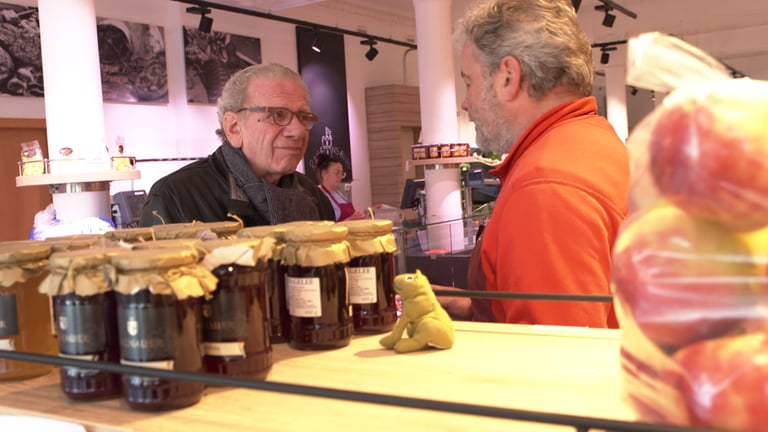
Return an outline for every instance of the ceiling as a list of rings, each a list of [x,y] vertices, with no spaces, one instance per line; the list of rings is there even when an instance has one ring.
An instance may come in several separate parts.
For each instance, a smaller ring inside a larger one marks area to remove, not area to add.
[[[687,39],[718,31],[732,33],[744,29],[767,26],[768,0],[738,0],[726,2],[719,0],[612,0],[638,16],[634,19],[615,10],[616,19],[612,29],[602,25],[603,13],[594,9],[602,2],[595,0],[583,0],[578,13],[581,23],[593,42],[607,42],[625,40],[633,35],[649,31],[657,31],[674,34]],[[413,22],[415,36],[415,23],[413,2],[422,0],[212,0],[211,2],[247,9],[287,16],[301,14],[302,9],[311,6],[325,6],[341,12],[359,11],[361,15],[384,21]],[[730,63],[738,61],[738,57],[753,56],[764,56],[768,64],[768,44],[754,44],[748,48],[739,47],[739,43],[722,42],[723,48],[713,55]],[[451,2],[453,16],[456,20],[473,0],[445,0]],[[332,26],[337,23],[319,21],[316,23]]]

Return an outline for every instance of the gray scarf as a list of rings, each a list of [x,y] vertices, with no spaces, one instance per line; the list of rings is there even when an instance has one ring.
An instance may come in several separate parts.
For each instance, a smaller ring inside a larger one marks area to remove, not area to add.
[[[319,213],[316,203],[300,184],[295,173],[289,174],[282,177],[277,185],[272,185],[254,174],[250,168],[241,149],[233,147],[230,143],[225,141],[222,146],[224,159],[229,169],[230,177],[230,184],[235,183],[245,194],[260,215],[272,225],[301,220],[319,220]]]

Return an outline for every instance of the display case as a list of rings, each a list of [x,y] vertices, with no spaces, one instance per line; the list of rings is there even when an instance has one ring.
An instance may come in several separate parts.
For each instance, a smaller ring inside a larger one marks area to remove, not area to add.
[[[400,227],[395,227],[393,231],[398,242],[397,263],[398,269],[397,273],[413,272],[418,269],[429,278],[430,282],[435,284],[463,288],[467,288],[467,274],[469,259],[476,243],[490,217],[492,209],[489,205],[468,217],[431,224],[421,224],[417,221],[407,220]],[[459,238],[460,244],[454,243]]]

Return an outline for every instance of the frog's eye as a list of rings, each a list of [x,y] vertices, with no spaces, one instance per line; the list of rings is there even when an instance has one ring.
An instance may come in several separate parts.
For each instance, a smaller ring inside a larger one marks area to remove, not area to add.
[[[408,282],[413,281],[415,279],[414,275],[409,275],[405,277],[405,280]]]

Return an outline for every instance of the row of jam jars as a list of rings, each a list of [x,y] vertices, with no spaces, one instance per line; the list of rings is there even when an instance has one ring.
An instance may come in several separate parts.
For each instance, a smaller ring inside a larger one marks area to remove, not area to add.
[[[48,273],[47,266],[52,250],[51,245],[41,241],[27,241],[23,242],[0,242],[0,350],[19,351],[50,355],[56,355],[57,349],[51,319],[50,299],[46,295],[38,293],[38,286]],[[0,356],[0,380],[22,379],[43,375],[51,371],[54,366],[42,363],[11,360]]]
[[[203,372],[201,344],[202,338],[201,298],[209,298],[216,287],[217,278],[199,264],[199,252],[191,247],[169,248],[131,250],[112,256],[112,262],[117,272],[117,283],[114,288],[117,300],[117,314],[121,361],[122,364],[186,372]],[[153,410],[177,409],[197,403],[202,396],[205,386],[199,382],[127,374],[123,374],[123,396],[128,405],[134,409]]]
[[[348,244],[345,240],[348,232],[346,227],[321,224],[308,224],[304,225],[290,225],[284,232],[285,245],[282,250],[281,261],[285,268],[285,285],[286,301],[290,319],[289,344],[292,348],[304,350],[319,350],[339,348],[349,344],[353,335],[353,326],[349,296],[347,274],[350,257]]]
[[[287,227],[280,225],[268,225],[266,226],[254,226],[241,229],[237,234],[238,238],[263,240],[272,246],[271,254],[266,263],[266,269],[265,282],[267,290],[267,298],[270,342],[272,345],[287,342],[290,329],[290,318],[286,304],[285,295],[285,267],[281,265],[280,258],[285,242],[283,237]]]
[[[90,361],[119,363],[120,358],[115,297],[113,286],[116,277],[109,253],[118,253],[123,250],[113,250],[95,247],[81,249],[68,250],[52,253],[49,262],[50,273],[39,286],[40,293],[50,295],[53,301],[54,321],[58,340],[59,356]],[[121,378],[119,374],[99,370],[73,367],[62,367],[59,372],[61,390],[70,398],[76,400],[98,400],[121,396]]]
[[[349,299],[352,309],[355,334],[371,334],[391,331],[397,320],[397,311],[394,288],[395,266],[394,253],[397,249],[396,241],[392,233],[392,220],[371,220],[366,219],[340,222],[336,224],[348,228],[347,240],[351,256],[348,275],[349,281]]]
[[[198,242],[197,247],[205,252],[201,265],[210,271],[218,280],[217,287],[211,298],[204,300],[202,307],[203,327],[203,365],[206,372],[229,376],[240,376],[258,379],[264,379],[272,366],[272,355],[267,304],[267,263],[272,257],[275,242],[273,237],[257,239],[214,240]]]

